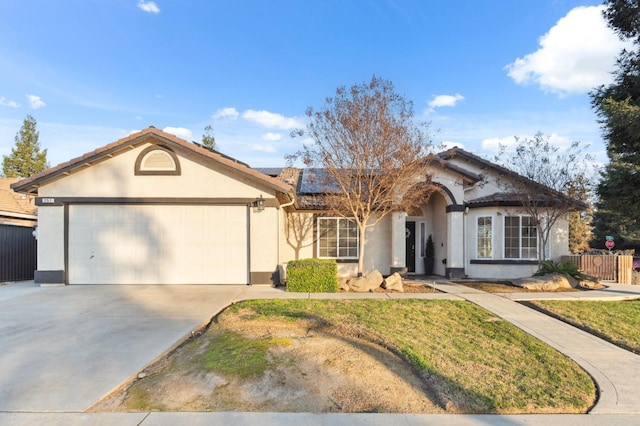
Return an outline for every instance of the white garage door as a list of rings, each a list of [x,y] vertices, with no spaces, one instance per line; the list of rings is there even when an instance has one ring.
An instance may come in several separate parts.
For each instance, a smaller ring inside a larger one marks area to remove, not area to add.
[[[248,272],[247,208],[243,206],[187,206],[165,205],[70,205],[69,210],[69,234],[68,247],[70,284],[248,284]]]

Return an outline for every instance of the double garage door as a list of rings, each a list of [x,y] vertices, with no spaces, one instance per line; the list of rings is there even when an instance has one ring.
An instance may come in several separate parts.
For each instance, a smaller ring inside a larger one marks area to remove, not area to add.
[[[68,221],[68,284],[247,284],[249,272],[248,210],[245,206],[157,205],[70,205]]]

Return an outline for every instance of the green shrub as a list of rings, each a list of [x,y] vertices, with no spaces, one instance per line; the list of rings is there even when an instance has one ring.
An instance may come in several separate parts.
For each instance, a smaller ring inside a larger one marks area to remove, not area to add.
[[[589,280],[593,281],[594,278],[584,274],[579,270],[577,265],[571,262],[558,263],[550,260],[548,260],[540,263],[538,271],[533,276],[539,276],[552,273],[558,273],[567,275],[572,277],[579,281]]]
[[[337,264],[335,260],[323,259],[312,259],[306,259],[296,260],[288,262],[287,271],[287,276],[286,291],[295,292],[337,292],[339,288],[337,277]]]

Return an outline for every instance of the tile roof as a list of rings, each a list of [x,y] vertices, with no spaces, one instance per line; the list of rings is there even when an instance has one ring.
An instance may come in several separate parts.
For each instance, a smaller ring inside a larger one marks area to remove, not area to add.
[[[264,174],[235,159],[177,137],[151,126],[141,131],[137,132],[78,157],[10,185],[15,191],[23,192],[36,193],[39,186],[66,174],[71,173],[80,167],[101,161],[131,146],[137,146],[154,139],[177,149],[184,150],[195,154],[206,161],[214,161],[218,164],[262,183],[278,191],[288,194],[292,192],[293,188],[282,181]]]
[[[37,212],[37,209],[34,204],[31,196],[14,192],[10,187],[10,185],[20,180],[20,178],[0,178],[0,211],[6,213],[15,213],[23,215],[28,215],[35,216]]]

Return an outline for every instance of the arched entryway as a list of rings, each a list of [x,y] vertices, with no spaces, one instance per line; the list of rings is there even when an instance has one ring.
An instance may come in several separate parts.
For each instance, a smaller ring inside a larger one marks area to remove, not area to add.
[[[444,276],[446,272],[446,262],[448,245],[447,240],[447,200],[440,189],[432,193],[429,199],[418,208],[408,212],[405,221],[405,263],[408,273],[420,275],[425,274],[425,267],[424,260],[426,256],[426,245],[428,237],[431,236],[434,244],[434,274]]]

